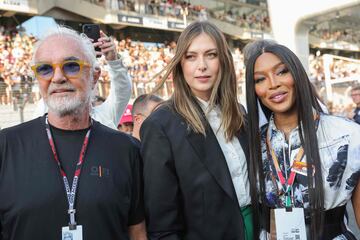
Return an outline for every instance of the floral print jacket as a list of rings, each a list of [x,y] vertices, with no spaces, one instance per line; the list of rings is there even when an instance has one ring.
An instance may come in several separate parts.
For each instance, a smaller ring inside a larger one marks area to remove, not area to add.
[[[360,177],[360,126],[354,122],[344,118],[321,113],[317,127],[317,135],[322,168],[321,170],[324,189],[324,206],[326,210],[332,209],[346,204],[351,199],[352,193],[358,182]],[[292,130],[287,141],[284,134],[276,128],[273,117],[271,117],[268,124],[261,128],[262,154],[266,194],[266,204],[271,208],[280,208],[284,207],[285,197],[282,190],[282,186],[279,181],[271,155],[267,152],[266,139],[268,135],[270,140],[270,145],[278,159],[279,166],[282,172],[283,176],[290,176],[291,167],[301,146],[298,128]],[[295,178],[291,193],[292,202],[294,207],[309,208],[309,196],[307,178],[306,176],[298,173]],[[306,162],[306,156],[303,156],[301,162]]]

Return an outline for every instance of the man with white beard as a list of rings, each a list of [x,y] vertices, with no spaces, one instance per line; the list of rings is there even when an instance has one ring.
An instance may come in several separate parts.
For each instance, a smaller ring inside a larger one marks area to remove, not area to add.
[[[72,239],[101,240],[120,239],[146,239],[143,220],[144,220],[139,151],[128,136],[104,126],[90,117],[92,92],[100,73],[97,67],[94,48],[90,40],[72,30],[59,26],[38,42],[34,50],[32,68],[38,81],[42,96],[49,108],[48,114],[17,126],[0,131],[0,240],[19,239]]]
[[[108,67],[107,69],[109,73],[110,85],[110,90],[105,102],[95,106],[94,103],[90,113],[92,118],[106,126],[117,130],[117,125],[128,103],[131,96],[131,81],[127,67],[123,64],[123,60],[116,50],[116,46],[113,40],[100,30],[100,37],[97,42],[93,43],[93,47],[98,47],[101,51],[96,53],[98,57],[103,55]],[[37,104],[37,108],[34,115],[34,118],[44,115],[49,110],[42,97]]]

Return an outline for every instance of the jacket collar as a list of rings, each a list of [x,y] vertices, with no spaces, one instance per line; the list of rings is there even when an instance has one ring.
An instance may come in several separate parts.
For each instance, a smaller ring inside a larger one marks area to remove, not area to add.
[[[238,203],[235,191],[230,173],[228,169],[227,162],[215,135],[212,130],[204,115],[204,119],[206,126],[206,136],[199,133],[189,130],[187,134],[187,138],[194,150],[209,172],[220,186],[226,193],[227,195],[237,203]],[[237,136],[246,156],[247,162],[249,167],[248,159],[249,159],[247,134],[244,126],[237,135]]]

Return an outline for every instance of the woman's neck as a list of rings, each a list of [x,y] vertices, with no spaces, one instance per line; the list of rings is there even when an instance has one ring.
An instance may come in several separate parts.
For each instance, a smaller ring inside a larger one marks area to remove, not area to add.
[[[285,134],[286,139],[288,139],[289,136],[291,131],[298,126],[298,116],[297,111],[293,111],[290,113],[274,113],[274,122],[276,126],[277,130],[278,129]]]

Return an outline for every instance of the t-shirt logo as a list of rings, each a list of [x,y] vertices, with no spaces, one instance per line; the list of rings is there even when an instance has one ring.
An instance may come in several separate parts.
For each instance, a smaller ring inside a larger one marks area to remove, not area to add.
[[[91,176],[104,177],[109,177],[110,175],[110,170],[107,168],[105,168],[99,165],[100,166],[93,166],[92,165],[90,174]]]

